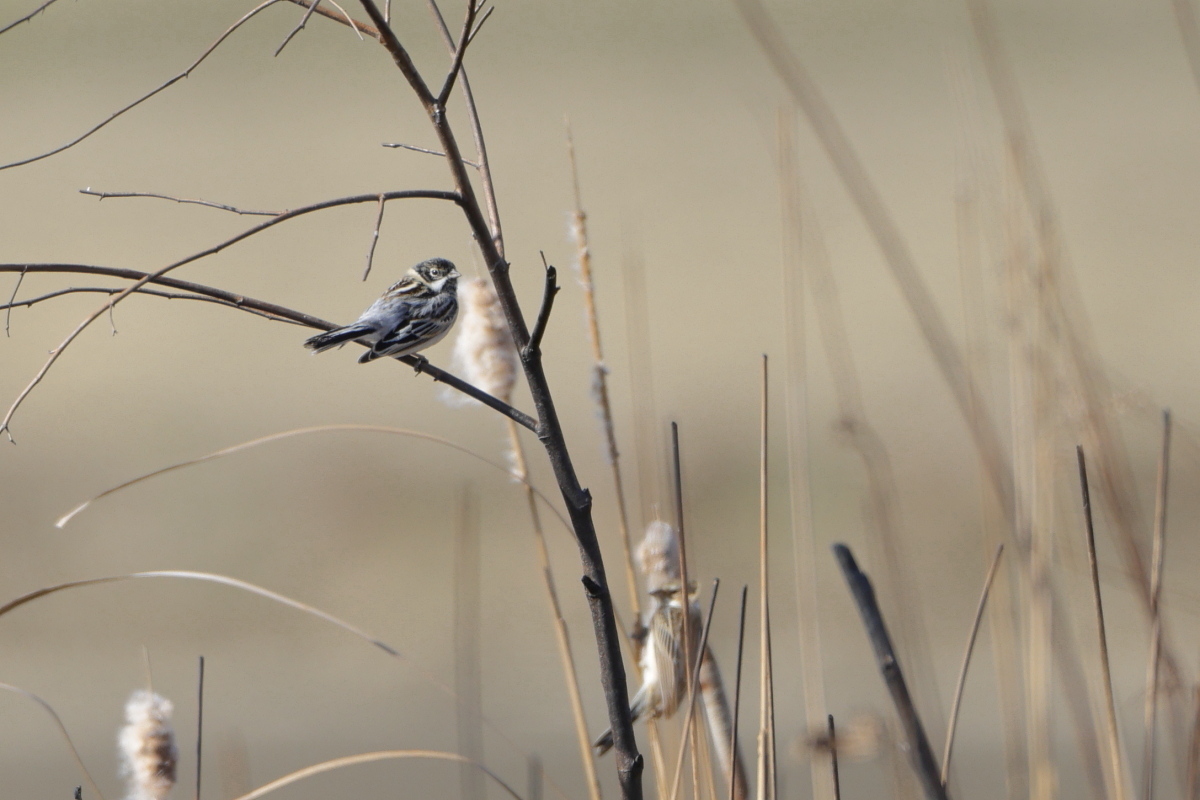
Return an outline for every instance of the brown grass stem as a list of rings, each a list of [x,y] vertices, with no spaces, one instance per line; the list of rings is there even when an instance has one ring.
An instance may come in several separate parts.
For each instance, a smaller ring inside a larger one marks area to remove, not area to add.
[[[695,651],[697,655],[694,662],[690,652],[685,647],[683,656],[688,667],[687,673],[688,677],[687,705],[683,728],[683,739],[680,746],[673,778],[671,792],[668,796],[668,800],[678,800],[684,762],[689,749],[689,742],[693,729],[693,721],[699,674],[699,660],[706,646],[720,583],[720,579],[713,579],[710,601],[699,644]],[[683,588],[684,616],[682,630],[686,631],[691,625],[689,618],[691,602],[688,598],[688,592]],[[693,800],[699,800],[698,796]]]
[[[49,714],[67,746],[76,765],[82,774],[90,790],[100,800],[104,800],[103,794],[83,762],[73,741],[60,717],[49,703],[37,695],[19,687],[5,683],[0,683],[0,690],[6,691],[20,695],[35,702]]]
[[[1120,751],[1119,730],[1115,706],[1106,629],[1096,553],[1092,508],[1085,455],[1082,446],[1077,446],[1076,450],[1085,524],[1085,532],[1097,629],[1098,652],[1104,693],[1107,729],[1108,761],[1110,780],[1110,796],[1115,800],[1128,800],[1125,788],[1125,777]]]
[[[605,362],[598,317],[586,212],[583,207],[575,146],[569,120],[566,124],[566,143],[573,190],[572,233],[575,242],[580,284],[583,291],[585,318],[593,361],[593,396],[600,414],[608,462],[612,473],[616,503],[618,531],[623,551],[630,606],[635,617],[641,619],[641,605],[634,564],[627,509],[613,414],[608,385],[608,368]]]
[[[730,750],[733,754],[738,752],[738,725],[740,713],[742,674],[744,655],[744,643],[746,624],[746,614],[748,595],[748,586],[744,585],[741,595],[738,634],[738,641],[734,695],[734,707],[730,735]],[[737,796],[735,775],[731,773],[729,784],[729,800],[735,800]]]
[[[950,763],[956,730],[956,725],[964,693],[967,674],[977,636],[983,617],[992,583],[999,567],[1004,548],[1003,544],[999,544],[986,575],[962,659],[948,723],[941,768],[940,779],[943,786],[948,784]]]
[[[768,357],[764,353],[761,358],[761,377],[760,384],[759,535],[758,539],[759,561],[760,661],[760,710],[758,743],[757,796],[760,800],[775,800],[777,792],[776,755],[771,635],[770,628],[768,524],[769,476],[769,405],[768,394],[769,384]]]
[[[832,770],[834,800],[840,800],[840,779],[838,763],[838,751],[834,716],[830,713],[827,717],[827,736],[830,743],[829,751]]]
[[[556,642],[571,707],[580,756],[590,800],[601,800],[601,791],[582,698],[569,630],[563,615],[553,575],[547,543],[535,497],[535,491],[527,481],[527,462],[517,426],[510,421],[507,427],[515,475],[519,475],[526,491],[526,495],[539,563],[551,615]]]
[[[198,659],[197,698],[196,760],[195,767],[195,800],[201,800],[203,756],[203,721],[205,674],[205,659],[202,654]]]
[[[891,696],[903,728],[912,765],[921,783],[928,800],[948,800],[947,790],[941,783],[939,770],[919,715],[913,703],[869,577],[859,568],[849,547],[841,543],[833,545],[834,553],[857,606],[885,683]]]
[[[691,687],[693,682],[692,635],[691,626],[687,621],[687,614],[691,604],[690,599],[691,587],[688,570],[687,545],[683,496],[683,485],[678,422],[671,421],[671,436],[674,510],[676,519],[676,533],[678,544],[678,555],[680,586],[682,601],[685,612],[685,623],[681,628],[680,641],[685,664],[686,685]],[[669,800],[676,800],[675,787]]]
[[[56,527],[62,528],[76,516],[98,500],[142,482],[166,473],[214,460],[267,444],[295,437],[319,433],[344,432],[364,432],[399,436],[432,442],[470,456],[517,481],[531,491],[551,510],[566,529],[570,531],[570,524],[553,505],[548,497],[530,483],[524,474],[509,469],[463,446],[434,435],[412,430],[382,426],[351,424],[334,424],[294,429],[260,437],[155,470],[119,484],[96,495],[73,509],[56,522]]]
[[[1158,466],[1151,568],[1151,638],[1145,697],[1143,773],[1143,800],[1153,800],[1157,717],[1160,663],[1162,647],[1161,638],[1162,631],[1160,606],[1165,552],[1171,433],[1171,414],[1169,409],[1162,412],[1162,443]]]
[[[415,750],[392,750],[364,753],[338,758],[312,765],[285,775],[235,799],[236,800],[256,800],[284,787],[323,773],[351,766],[388,760],[417,759],[450,761],[473,766],[484,774],[514,800],[522,800],[521,796],[508,784],[488,768],[459,754],[439,751]]]

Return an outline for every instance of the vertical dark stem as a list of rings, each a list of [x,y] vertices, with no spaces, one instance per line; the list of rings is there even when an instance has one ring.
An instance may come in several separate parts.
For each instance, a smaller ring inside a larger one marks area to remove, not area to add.
[[[201,796],[202,761],[203,704],[204,698],[205,659],[203,655],[199,656],[198,681],[197,724],[196,749],[196,759],[195,800],[200,800]]]
[[[834,800],[840,800],[840,778],[838,765],[837,746],[837,742],[834,715],[830,714],[827,717],[827,735],[829,743],[833,783]]]

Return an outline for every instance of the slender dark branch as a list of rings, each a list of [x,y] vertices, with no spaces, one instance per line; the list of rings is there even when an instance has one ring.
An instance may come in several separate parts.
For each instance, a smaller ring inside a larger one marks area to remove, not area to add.
[[[527,356],[536,352],[540,352],[541,343],[545,333],[552,310],[555,297],[559,290],[556,279],[557,274],[555,266],[546,264],[545,269],[545,281],[542,302],[535,324],[528,343],[524,348]]]
[[[487,10],[479,20],[474,29],[470,34],[467,40],[467,46],[470,46],[487,21],[492,15],[495,10],[495,5]]]
[[[838,764],[838,752],[835,723],[834,716],[830,713],[827,717],[827,734],[830,744],[830,754],[833,783],[834,800],[840,800],[840,778]]]
[[[249,11],[228,28],[184,70],[166,81],[153,90],[121,108],[79,136],[63,145],[37,155],[13,162],[0,165],[0,170],[7,169],[35,162],[64,151],[83,141],[119,117],[180,81],[186,78],[219,46],[236,30],[257,14],[280,0],[266,0]]]
[[[336,13],[318,6],[315,13],[319,15],[348,26],[360,35],[364,34],[376,40],[380,40],[380,34],[375,28],[351,17],[335,3],[334,4],[342,13]],[[296,5],[307,6],[305,0],[288,0]]]
[[[473,27],[479,7],[476,0],[468,0],[467,10],[458,45],[455,50],[450,68],[447,74],[442,87],[436,98],[436,105],[443,108],[448,101],[464,59],[467,47],[472,39]]]
[[[173,300],[178,299],[205,302],[240,309],[271,320],[300,324],[293,321],[247,307],[232,301],[196,294],[164,292],[143,287],[137,290],[135,294],[152,296]],[[122,292],[124,288],[112,287],[92,287],[72,287],[58,290],[22,300],[0,305],[0,309],[10,313],[13,308],[26,308],[64,295],[83,293],[96,293],[114,295]]]
[[[0,35],[21,24],[29,21],[42,12],[57,0],[46,0],[42,4],[35,9],[24,16],[0,28]]]
[[[948,800],[946,788],[942,785],[936,760],[908,689],[870,580],[859,568],[850,549],[845,544],[834,544],[833,550],[856,603],[875,654],[878,665],[890,693],[904,729],[913,766],[929,800]]]
[[[201,800],[202,756],[204,690],[205,668],[205,660],[203,655],[199,656],[197,703],[196,765],[195,800]]]
[[[277,216],[284,212],[276,211],[254,210],[242,209],[229,205],[201,199],[182,198],[158,193],[140,192],[102,192],[94,191],[89,187],[80,191],[81,194],[95,196],[102,200],[109,198],[150,198],[167,200],[182,204],[194,204],[231,212],[241,215]]]
[[[320,4],[321,0],[311,0],[311,1],[298,24],[290,31],[274,53],[274,57],[277,57],[287,45],[300,31],[304,29],[311,16]]]
[[[388,148],[398,148],[442,157],[444,158],[446,154],[442,152],[403,143],[382,143],[382,146]],[[463,163],[476,169],[480,169],[481,164],[463,159]]]
[[[0,264],[0,272],[63,273],[98,275],[156,284],[211,298],[224,305],[273,319],[289,322],[320,330],[329,330],[338,326],[318,317],[275,304],[189,281],[127,269],[75,264]],[[420,363],[421,371],[433,379],[475,399],[534,432],[539,428],[535,419],[499,399],[446,371],[426,362],[421,363],[417,357],[406,357],[400,360],[414,368]]]
[[[402,74],[427,110],[436,100],[406,50],[402,45],[388,22],[372,0],[359,0],[379,33],[380,40],[391,56]]]
[[[372,268],[373,258],[379,238],[379,234],[385,208],[385,200],[382,194],[379,198],[379,204],[377,216],[374,225],[365,268],[362,278],[363,281],[366,281]]]

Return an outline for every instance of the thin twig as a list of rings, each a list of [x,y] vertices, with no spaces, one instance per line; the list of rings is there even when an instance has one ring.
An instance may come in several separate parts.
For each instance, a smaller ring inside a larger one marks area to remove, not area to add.
[[[442,152],[403,143],[385,143],[381,145],[386,148],[403,149],[426,154],[438,156],[444,158],[446,154]],[[481,165],[463,158],[461,162],[478,170]]]
[[[738,635],[738,642],[734,696],[734,706],[731,730],[730,752],[734,754],[738,753],[738,725],[740,713],[741,684],[744,650],[744,640],[747,602],[748,598],[748,586],[744,585],[741,595]],[[736,770],[730,770],[729,800],[735,800],[736,794]]]
[[[262,11],[281,0],[264,0],[264,2],[249,11],[228,28],[210,45],[202,53],[189,67],[166,81],[153,90],[114,112],[79,136],[63,145],[37,155],[6,164],[0,165],[0,171],[38,161],[64,151],[83,141],[122,115],[187,77],[227,38],[242,25]]]
[[[1151,610],[1152,622],[1151,643],[1147,679],[1144,721],[1144,758],[1143,762],[1144,800],[1153,800],[1156,733],[1156,723],[1159,689],[1159,672],[1161,652],[1161,609],[1160,605],[1164,563],[1171,431],[1171,414],[1168,408],[1162,413],[1163,429],[1162,445],[1158,467],[1151,577]]]
[[[304,14],[299,22],[289,33],[274,53],[274,57],[278,57],[281,52],[287,45],[306,25],[308,21],[322,0],[311,0]]]
[[[0,35],[21,24],[29,21],[42,12],[57,0],[46,0],[42,4],[24,16],[0,28]]]
[[[473,31],[469,35],[466,43],[469,47],[473,42],[495,10],[496,10],[495,5],[486,11],[479,19],[475,26]]]
[[[8,435],[9,441],[13,441],[9,428],[12,417],[28,395],[41,381],[66,348],[96,319],[146,283],[184,265],[217,253],[235,244],[277,224],[313,212],[338,206],[377,200],[380,194],[345,197],[314,204],[285,212],[238,234],[218,244],[168,265],[137,280],[103,306],[94,311],[78,324],[60,345],[54,349],[42,368],[20,393],[0,422],[0,431]],[[461,203],[463,199],[460,193],[431,190],[412,190],[383,193],[387,199],[438,199]]]
[[[366,266],[362,277],[362,281],[366,281],[372,268],[373,258],[376,248],[378,242],[380,229],[386,205],[384,195],[379,195],[379,205],[367,257]]]
[[[99,800],[104,800],[103,794],[83,762],[74,743],[60,717],[50,704],[40,697],[22,688],[5,683],[0,683],[0,690],[7,691],[20,695],[34,701],[39,705],[50,715],[68,747],[75,763],[82,774],[90,789]],[[76,789],[76,796],[80,794],[80,789]]]
[[[541,343],[545,333],[553,307],[555,297],[559,290],[556,280],[557,272],[554,266],[545,264],[545,270],[544,289],[542,301],[530,338],[524,349],[527,355],[540,352]]]
[[[4,307],[6,312],[5,321],[5,331],[6,337],[10,337],[10,329],[11,311],[15,303],[15,299],[27,270],[22,270],[19,274],[12,293],[10,296],[9,301]]]
[[[362,39],[364,34],[379,41],[380,36],[378,31],[370,25],[354,19],[337,3],[330,0],[330,2],[340,13],[330,11],[318,6],[315,13],[319,15],[349,27]],[[306,0],[289,0],[290,2],[303,7],[307,6]]]
[[[830,759],[832,767],[832,774],[833,792],[834,800],[840,800],[840,778],[838,764],[838,757],[837,753],[838,749],[834,716],[830,713],[827,717],[827,734],[830,744]]]
[[[757,775],[759,800],[776,800],[777,790],[772,651],[770,628],[769,597],[768,519],[769,447],[768,356],[763,354],[761,360],[760,404],[759,527],[760,687],[760,708]]]
[[[949,767],[956,730],[956,724],[964,692],[966,678],[974,646],[986,606],[991,586],[997,572],[1004,549],[1004,544],[999,544],[985,578],[972,626],[965,647],[949,718],[941,769],[940,780],[943,786],[947,786],[949,775]]]
[[[114,198],[151,198],[167,200],[182,204],[194,204],[226,211],[241,215],[277,216],[285,212],[276,211],[254,210],[241,209],[230,205],[199,199],[181,198],[164,194],[144,192],[102,192],[94,191],[89,187],[80,191],[81,194],[95,196],[101,199]]]
[[[143,288],[136,290],[135,294],[152,296],[167,299],[175,299],[205,302],[237,309],[271,320],[296,324],[302,324],[289,319],[279,317],[228,301],[216,298],[194,294],[165,292]],[[14,308],[27,308],[65,295],[83,293],[118,294],[124,289],[111,287],[69,287],[7,304],[0,305],[0,310],[9,311]]]
[[[908,689],[870,580],[859,568],[850,549],[845,544],[834,544],[833,549],[857,606],[880,669],[904,729],[912,765],[929,800],[948,800],[947,792],[940,780],[936,760]]]
[[[1098,571],[1091,500],[1085,456],[1082,446],[1077,446],[1077,458],[1085,523],[1085,530],[1097,626],[1099,655],[1105,699],[1108,742],[1109,768],[1113,785],[1110,790],[1114,800],[1125,800],[1125,781],[1121,758],[1118,729],[1103,607]]]
[[[201,654],[198,661],[197,717],[196,754],[196,771],[195,800],[201,800],[202,757],[204,692],[205,672],[205,658]]]
[[[696,649],[697,656],[694,660],[685,648],[683,657],[689,666],[687,705],[683,728],[683,740],[680,747],[669,800],[677,800],[683,768],[691,732],[695,706],[695,696],[697,692],[699,672],[699,660],[706,646],[720,583],[720,579],[714,579],[710,603],[705,620],[699,645]],[[692,605],[686,585],[681,590],[684,606],[684,622],[682,628],[685,632],[691,627],[690,616]]]
[[[464,59],[467,48],[472,38],[472,32],[476,16],[479,9],[476,0],[468,0],[466,14],[458,44],[453,55],[452,62],[441,89],[436,98],[436,105],[444,108],[453,89]]]

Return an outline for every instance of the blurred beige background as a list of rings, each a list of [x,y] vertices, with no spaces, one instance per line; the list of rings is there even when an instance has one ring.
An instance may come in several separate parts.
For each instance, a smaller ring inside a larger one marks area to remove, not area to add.
[[[477,492],[483,519],[484,711],[508,739],[487,734],[488,765],[523,787],[526,754],[537,753],[569,798],[586,796],[520,491],[493,470],[429,443],[343,432],[292,440],[160,478],[98,503],[61,531],[52,522],[89,496],[146,471],[289,427],[358,421],[434,432],[502,460],[503,427],[484,409],[447,407],[433,383],[391,363],[358,368],[348,351],[308,358],[301,329],[202,304],[135,297],[95,324],[68,350],[14,419],[16,446],[0,445],[0,600],[61,581],[156,568],[222,572],[316,604],[397,646],[409,663],[399,665],[346,634],[257,598],[209,585],[147,581],[83,589],[39,601],[0,620],[0,679],[40,694],[56,707],[109,798],[119,797],[114,738],[125,697],[143,683],[142,646],[152,655],[155,688],[176,701],[184,784],[193,782],[196,656],[208,657],[206,798],[230,795],[221,760],[244,752],[247,789],[308,763],[364,750],[410,747],[455,749],[453,704],[421,675],[452,675],[452,538],[464,485]],[[502,2],[467,57],[488,139],[515,282],[529,309],[540,295],[539,249],[562,267],[572,262],[563,115],[574,127],[629,492],[638,502],[621,264],[632,257],[645,263],[652,351],[660,430],[674,418],[682,427],[693,575],[724,580],[712,642],[731,675],[738,588],[756,579],[758,354],[773,356],[773,563],[782,787],[787,796],[808,796],[808,767],[792,745],[803,734],[783,418],[785,337],[775,115],[787,98],[729,2],[598,2]],[[1183,662],[1195,676],[1198,452],[1200,297],[1200,107],[1167,0],[1039,3],[997,2],[1000,31],[1016,65],[1097,346],[1116,383],[1149,529],[1159,406],[1171,406],[1178,420],[1166,601]],[[97,200],[77,190],[150,191],[271,210],[386,189],[449,186],[438,158],[379,147],[383,141],[436,146],[426,120],[382,49],[318,18],[275,59],[271,54],[304,11],[281,3],[241,29],[188,78],[62,155],[0,174],[0,262],[77,262],[152,270],[250,226],[255,219],[154,200]],[[997,120],[962,6],[950,2],[819,1],[771,6],[860,151],[956,334],[964,331],[954,197],[971,185],[1002,209],[1006,190]],[[868,410],[892,456],[919,609],[931,636],[940,704],[946,706],[990,549],[982,542],[977,466],[967,433],[880,255],[804,123],[798,125],[800,170],[837,277]],[[66,1],[0,39],[0,161],[18,160],[64,142],[183,68],[250,4]],[[350,320],[411,263],[437,253],[479,271],[466,230],[452,206],[408,201],[388,206],[370,280],[360,279],[376,209],[369,204],[305,216],[175,274],[334,319]],[[809,427],[828,706],[840,719],[889,708],[859,623],[825,545],[844,539],[866,556],[863,470],[832,429],[836,411],[826,364],[810,323]],[[611,488],[593,409],[580,292],[567,271],[546,344],[547,365],[579,472],[592,491],[615,590],[624,601]],[[0,798],[64,799],[80,781],[48,719],[32,703],[0,695]],[[1145,629],[1102,518],[1101,557],[1126,749],[1140,755]],[[988,636],[981,636],[956,757],[961,796],[1004,797],[1004,762]],[[74,296],[15,312],[0,348],[0,395],[6,406],[98,297]],[[281,797],[453,795],[459,789],[452,765],[392,762],[335,773],[287,790]],[[551,524],[551,550],[577,652],[591,728],[604,727],[594,650],[572,541]],[[429,76],[446,64],[423,4],[395,2],[398,29]],[[1007,426],[1003,296],[990,296],[989,401]],[[1088,624],[1078,529],[1064,527],[1059,568],[1081,625]],[[880,759],[842,765],[845,798],[890,786],[891,767]],[[1072,732],[1064,718],[1056,724],[1064,795],[1084,796]],[[32,276],[19,287],[22,298],[86,280]],[[0,24],[28,12],[34,0],[0,0]],[[543,455],[530,450],[537,485],[553,490]],[[607,796],[617,794],[610,758],[600,763]],[[436,364],[449,360],[449,342],[428,353]],[[0,275],[4,300],[16,281]]]

